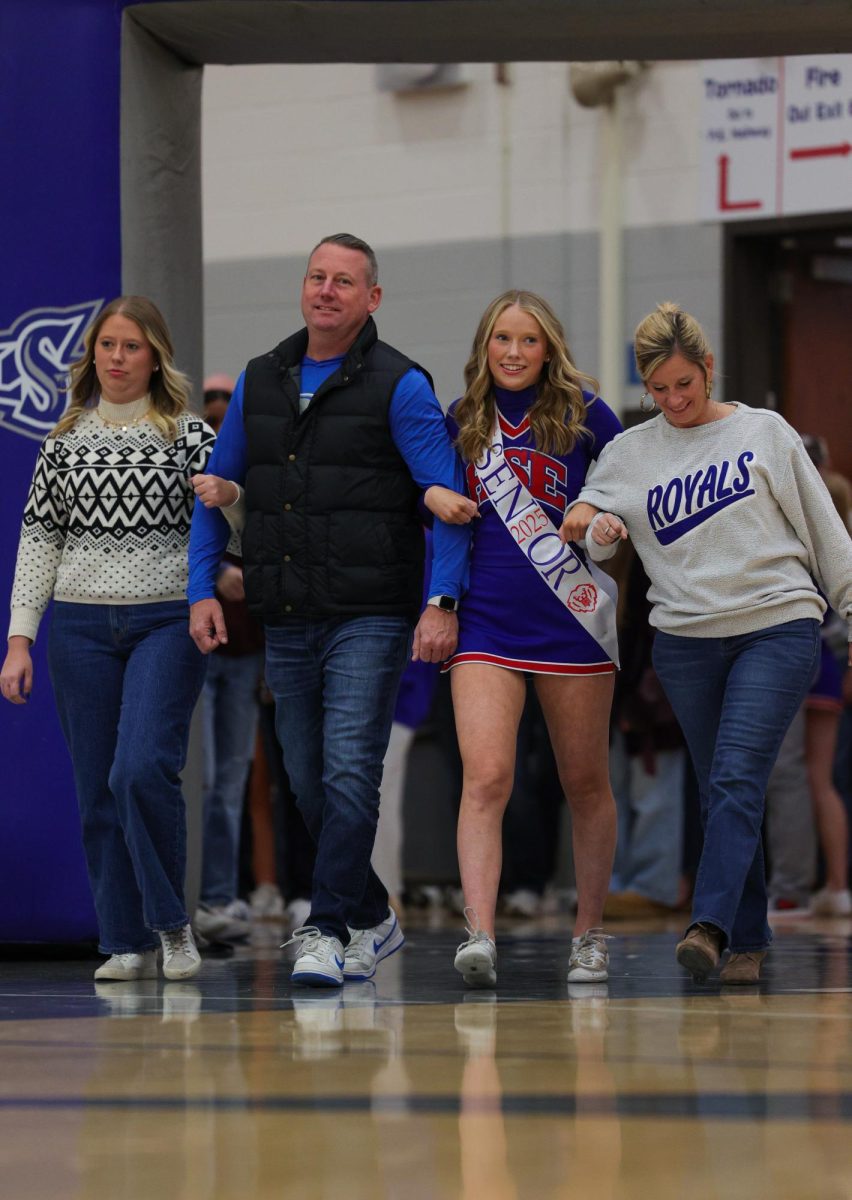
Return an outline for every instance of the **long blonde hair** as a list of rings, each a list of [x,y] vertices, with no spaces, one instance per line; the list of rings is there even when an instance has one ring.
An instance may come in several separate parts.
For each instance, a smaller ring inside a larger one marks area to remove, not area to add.
[[[596,395],[599,387],[597,380],[579,370],[574,364],[561,323],[551,307],[543,298],[532,292],[514,289],[502,293],[488,305],[480,321],[473,341],[471,355],[464,369],[466,390],[453,411],[459,430],[456,443],[462,456],[469,462],[477,461],[490,443],[496,414],[494,383],[488,365],[488,345],[498,319],[507,308],[515,306],[535,319],[541,328],[547,343],[547,356],[538,383],[538,394],[528,413],[536,447],[546,452],[565,454],[571,452],[579,436],[590,435],[585,423],[586,405],[583,395],[583,384]]]
[[[677,354],[700,368],[706,380],[708,375],[706,361],[711,349],[705,333],[698,321],[673,301],[663,301],[639,323],[634,333],[634,353],[638,372],[643,381],[647,381],[661,365]]]
[[[94,400],[100,394],[94,359],[95,346],[103,324],[111,316],[120,315],[136,323],[150,344],[158,370],[152,372],[149,387],[152,405],[147,417],[168,440],[173,440],[177,431],[177,418],[187,409],[191,387],[188,377],[175,367],[173,344],[164,318],[154,303],[145,297],[132,295],[118,297],[106,305],[84,335],[84,354],[70,367],[70,389],[71,403],[49,436],[58,437],[72,429],[83,414],[94,406]]]

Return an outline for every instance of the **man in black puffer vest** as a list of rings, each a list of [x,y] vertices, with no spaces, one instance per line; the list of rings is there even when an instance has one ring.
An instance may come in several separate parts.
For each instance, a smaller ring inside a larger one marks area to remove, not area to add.
[[[377,264],[370,246],[346,233],[326,238],[311,253],[300,297],[306,327],[251,362],[238,381],[206,475],[193,478],[201,504],[196,505],[190,548],[191,635],[206,654],[228,639],[221,610],[214,596],[215,569],[227,539],[227,525],[217,508],[229,508],[228,521],[243,522],[244,579],[249,606],[265,622],[266,681],[276,700],[276,725],[287,772],[317,851],[310,918],[292,939],[299,943],[293,981],[315,986],[340,986],[346,979],[371,979],[378,963],[405,942],[387,892],[370,866],[378,815],[379,787],[400,676],[411,652],[412,630],[423,602],[423,539],[417,505],[421,492],[434,484],[464,491],[461,467],[445,429],[430,378],[411,360],[379,340],[371,314],[380,306]],[[456,612],[467,556],[468,533],[463,526],[436,523],[430,597],[413,634],[414,658],[442,662],[456,647]]]

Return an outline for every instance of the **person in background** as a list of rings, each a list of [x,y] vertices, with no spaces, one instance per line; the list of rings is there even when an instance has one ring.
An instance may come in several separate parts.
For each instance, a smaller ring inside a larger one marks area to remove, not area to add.
[[[370,866],[378,814],[379,788],[400,676],[411,651],[417,659],[440,662],[454,650],[457,633],[456,605],[462,589],[465,546],[457,528],[436,524],[433,594],[421,615],[424,544],[417,505],[423,488],[460,483],[459,469],[428,377],[414,362],[380,340],[372,315],[382,300],[375,254],[366,242],[347,233],[323,238],[311,251],[300,297],[305,327],[250,363],[237,383],[208,474],[195,480],[199,504],[190,542],[191,634],[205,655],[228,639],[220,603],[214,597],[215,574],[228,531],[216,506],[238,504],[243,484],[246,514],[242,545],[248,607],[265,622],[267,684],[275,697],[277,728],[286,770],[317,850],[310,918],[292,937],[298,947],[292,981],[311,986],[341,986],[345,979],[371,978],[380,960],[402,947],[404,938],[384,885]]]
[[[191,477],[204,470],[215,439],[214,431],[188,409],[189,382],[175,367],[170,333],[158,308],[144,296],[121,296],[105,306],[85,335],[84,354],[71,368],[70,405],[40,449],[23,519],[13,591],[8,653],[0,673],[0,693],[12,703],[24,704],[34,683],[30,650],[49,600],[54,599],[47,660],[61,724],[70,751],[81,818],[83,843],[98,922],[100,950],[109,957],[94,972],[98,982],[155,977],[160,948],[167,979],[191,978],[202,966],[185,908],[186,822],[180,775],[185,762],[191,715],[202,685],[205,662],[187,632],[187,543],[194,498]]]
[[[670,914],[685,901],[689,892],[682,873],[685,803],[686,750],[681,730],[652,665],[653,629],[649,624],[648,580],[639,558],[629,543],[616,561],[620,565],[618,614],[621,667],[615,686],[610,753],[610,770],[618,814],[618,839],[610,894],[603,911],[607,920]]]
[[[567,504],[577,495],[591,463],[622,426],[596,392],[596,384],[574,366],[561,324],[549,304],[532,292],[511,289],[491,301],[480,320],[464,375],[467,390],[448,412],[447,425],[466,470],[468,499],[430,489],[424,501],[441,518],[469,523],[471,500],[479,513],[472,525],[469,586],[461,605],[458,649],[443,668],[452,672],[453,703],[464,776],[457,841],[469,936],[459,947],[453,964],[469,987],[493,987],[496,982],[495,914],[502,866],[501,826],[515,776],[518,728],[527,697],[526,674],[532,675],[571,812],[578,903],[568,969],[568,982],[599,982],[608,978],[608,950],[601,925],[616,841],[615,807],[608,776],[608,731],[617,651],[613,603],[573,550],[561,543],[557,531]]]
[[[650,580],[651,621],[656,629],[652,662],[683,730],[698,778],[705,837],[693,895],[692,919],[676,950],[677,962],[701,980],[715,970],[725,949],[731,953],[720,974],[724,984],[756,983],[771,936],[761,834],[767,781],[785,732],[809,688],[819,658],[819,630],[828,597],[852,634],[852,551],[849,536],[818,473],[795,431],[775,412],[712,399],[715,359],[700,324],[675,304],[666,301],[639,323],[634,342],[636,363],[649,399],[661,409],[657,416],[624,432],[604,450],[562,527],[565,538],[585,538],[591,553],[606,558],[629,533]]]
[[[230,633],[229,641],[210,656],[201,698],[204,738],[203,830],[200,897],[193,921],[196,930],[210,941],[237,941],[250,935],[249,908],[238,896],[240,835],[247,781],[253,756],[258,722],[258,690],[262,673],[263,632],[246,607],[242,568],[238,559],[225,555],[216,577],[216,595],[222,605]],[[224,418],[235,382],[220,373],[204,380],[204,418],[217,434]]]
[[[805,700],[805,744],[810,793],[825,870],[824,884],[809,900],[810,913],[820,916],[847,916],[852,914],[852,896],[849,889],[849,823],[845,805],[833,781],[833,776],[843,704],[843,662],[835,652],[835,645],[843,636],[842,623],[830,609],[822,622],[819,672]],[[805,434],[802,440],[808,454],[824,481],[837,511],[847,530],[852,530],[852,486],[843,475],[831,469],[828,447],[823,438]]]

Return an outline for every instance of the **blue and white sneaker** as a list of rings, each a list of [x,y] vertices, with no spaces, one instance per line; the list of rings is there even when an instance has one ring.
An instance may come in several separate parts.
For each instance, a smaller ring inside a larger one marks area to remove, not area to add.
[[[323,934],[316,926],[304,926],[295,930],[289,940],[283,944],[282,948],[294,942],[300,943],[300,948],[295,961],[291,977],[292,982],[317,987],[337,987],[343,984],[344,953],[341,941],[332,935]]]
[[[392,954],[404,945],[405,939],[394,911],[389,909],[387,918],[376,926],[360,930],[350,929],[350,941],[345,950],[345,962],[343,974],[346,981],[365,980],[371,979],[375,975],[377,964]]]

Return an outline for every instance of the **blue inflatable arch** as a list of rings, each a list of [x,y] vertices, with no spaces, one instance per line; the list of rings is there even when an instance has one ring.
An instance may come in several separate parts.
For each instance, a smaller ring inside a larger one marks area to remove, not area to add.
[[[850,52],[852,37],[849,0],[520,0],[69,0],[3,0],[0,17],[4,78],[0,107],[5,153],[0,223],[4,236],[4,268],[0,285],[0,456],[5,501],[0,529],[0,588],[9,595],[21,512],[39,442],[64,407],[63,381],[70,361],[79,353],[81,331],[104,301],[124,291],[148,294],[162,307],[174,334],[181,366],[198,380],[202,370],[200,134],[201,81],[204,63],[650,60]],[[3,705],[0,715],[3,772],[0,853],[0,942],[67,941],[95,937],[96,929],[82,856],[70,768],[54,712],[44,659],[42,632],[35,647],[36,688],[26,709]]]

